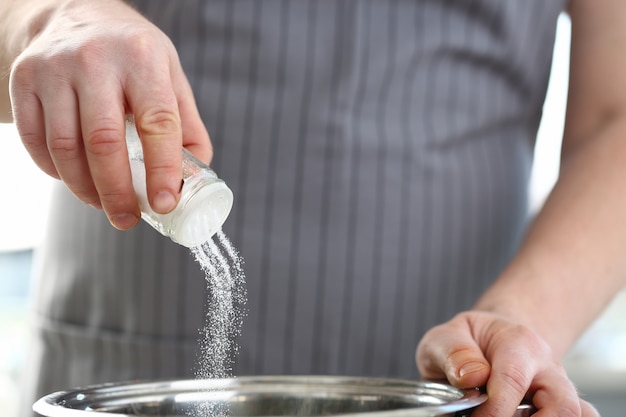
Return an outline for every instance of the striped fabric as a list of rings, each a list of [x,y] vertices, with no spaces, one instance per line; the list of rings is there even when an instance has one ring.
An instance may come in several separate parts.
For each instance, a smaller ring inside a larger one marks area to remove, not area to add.
[[[296,1],[198,1],[137,0],[136,5],[174,40],[215,146],[214,168],[233,190],[236,202],[224,230],[245,258],[249,305],[234,374],[342,374],[417,378],[413,352],[424,331],[469,307],[513,255],[527,221],[526,192],[535,136],[547,84],[556,20],[566,0]],[[203,325],[207,293],[204,276],[187,249],[174,244],[143,224],[130,232],[114,231],[101,213],[80,204],[60,185],[55,193],[47,240],[39,252],[34,343],[25,390],[25,410],[38,395],[73,386],[130,379],[193,376],[200,329]]]

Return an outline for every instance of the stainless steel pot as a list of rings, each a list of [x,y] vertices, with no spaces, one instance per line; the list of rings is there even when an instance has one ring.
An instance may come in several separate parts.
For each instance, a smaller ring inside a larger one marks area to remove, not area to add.
[[[224,415],[245,417],[260,416],[323,416],[346,415],[353,417],[399,417],[470,416],[471,410],[486,401],[486,395],[477,390],[460,390],[445,384],[388,379],[317,376],[264,376],[209,380],[181,380],[107,384],[54,393],[44,397],[34,404],[33,409],[42,416],[48,417],[145,416],[192,416],[203,417]],[[526,417],[530,413],[517,415]]]

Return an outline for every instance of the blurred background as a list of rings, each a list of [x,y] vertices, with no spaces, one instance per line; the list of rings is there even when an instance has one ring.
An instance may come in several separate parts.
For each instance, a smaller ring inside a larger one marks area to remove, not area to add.
[[[28,347],[32,250],[39,244],[45,226],[51,179],[38,170],[23,148],[13,125],[0,124],[0,191],[3,196],[0,213],[0,332],[3,341],[0,345],[0,410],[4,416],[15,416],[16,399],[19,395],[20,372],[24,364]],[[567,370],[584,397],[594,403],[604,417],[624,416],[626,405],[626,292],[622,291],[599,320],[594,324],[573,348],[566,359]],[[558,23],[553,66],[548,94],[544,107],[544,115],[538,134],[535,162],[529,188],[531,211],[537,211],[558,177],[560,144],[563,128],[568,79],[570,23],[566,16],[561,16]]]

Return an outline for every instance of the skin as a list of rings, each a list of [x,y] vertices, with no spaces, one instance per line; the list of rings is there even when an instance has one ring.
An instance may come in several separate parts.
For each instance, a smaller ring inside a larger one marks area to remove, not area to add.
[[[569,10],[572,21],[571,73],[560,177],[548,200],[531,227],[520,250],[507,268],[476,304],[473,309],[430,331],[422,340],[417,351],[417,360],[420,371],[427,378],[447,378],[455,385],[462,387],[486,385],[490,399],[474,416],[512,415],[513,405],[525,397],[541,409],[535,416],[562,416],[597,415],[588,404],[579,400],[560,363],[568,348],[625,284],[626,258],[626,193],[622,192],[626,172],[626,79],[622,74],[626,64],[626,3],[617,0],[597,1],[573,0]]]
[[[181,67],[174,47],[162,32],[122,1],[3,0],[0,4],[1,30],[0,39],[5,39],[2,52],[4,67],[10,66],[10,93],[13,117],[24,145],[37,165],[46,173],[64,181],[77,198],[92,206],[103,209],[114,226],[123,230],[130,229],[139,221],[140,211],[133,191],[124,137],[124,115],[130,112],[134,115],[144,150],[149,201],[155,212],[168,213],[178,203],[182,174],[182,157],[180,149],[183,145],[203,161],[210,161],[212,150],[208,134],[199,116],[191,89]]]
[[[418,346],[416,357],[419,370],[428,379],[444,379],[461,388],[485,386],[490,399],[472,415],[479,417],[511,416],[522,399],[531,400],[539,410],[536,417],[597,416],[597,412],[579,396],[560,363],[568,348],[626,283],[626,193],[622,192],[626,171],[626,58],[626,2],[619,0],[571,0],[569,10],[573,27],[570,84],[560,178],[513,261],[470,310],[429,331]],[[10,74],[10,91],[14,119],[26,148],[42,170],[66,183],[75,195],[87,204],[104,209],[114,227],[130,229],[140,218],[132,187],[124,142],[124,113],[135,114],[146,156],[148,195],[154,210],[167,213],[177,201],[181,177],[179,148],[182,144],[206,162],[212,155],[209,137],[198,115],[193,96],[172,45],[165,35],[125,4],[116,0],[67,1],[55,0],[0,0],[0,62]]]

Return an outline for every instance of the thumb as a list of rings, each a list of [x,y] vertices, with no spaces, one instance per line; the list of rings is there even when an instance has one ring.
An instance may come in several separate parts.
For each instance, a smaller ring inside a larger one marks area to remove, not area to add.
[[[453,386],[463,389],[485,386],[490,375],[491,367],[481,350],[468,329],[453,322],[449,322],[434,328],[427,332],[418,347],[416,354],[417,366],[423,378],[428,379],[447,379]]]

